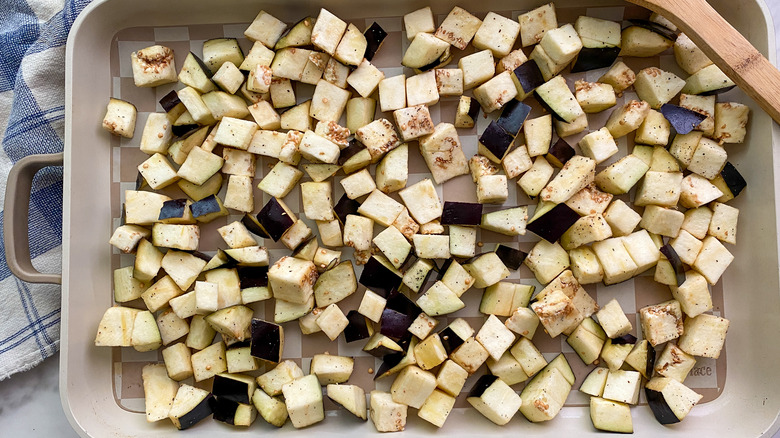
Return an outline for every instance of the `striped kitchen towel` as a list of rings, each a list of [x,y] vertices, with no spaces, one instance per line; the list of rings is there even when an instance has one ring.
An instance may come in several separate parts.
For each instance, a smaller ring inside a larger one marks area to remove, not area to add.
[[[88,4],[90,0],[3,0],[0,9],[0,135],[0,175],[0,206],[4,200],[7,177],[12,165],[29,154],[61,152],[64,146],[65,48],[68,32],[78,13]],[[5,251],[0,244],[0,380],[33,367],[56,352],[59,346],[60,287],[56,285],[35,285],[22,282],[12,275],[7,265]],[[44,168],[34,179],[30,204],[29,231],[30,250],[34,266],[44,272],[59,272],[61,268],[62,214],[62,168]]]

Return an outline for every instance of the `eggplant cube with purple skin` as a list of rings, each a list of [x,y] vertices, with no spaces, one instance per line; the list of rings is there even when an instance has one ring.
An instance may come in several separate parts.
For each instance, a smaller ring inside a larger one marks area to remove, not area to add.
[[[662,424],[669,424],[676,423],[685,418],[692,408],[702,397],[702,396],[676,380],[668,377],[653,377],[645,386],[648,403],[656,418]]]
[[[470,392],[467,401],[477,410],[488,419],[496,424],[501,425],[507,424],[514,416],[520,408],[522,404],[521,397],[515,393],[513,389],[502,380],[495,376],[487,375],[480,378]]]

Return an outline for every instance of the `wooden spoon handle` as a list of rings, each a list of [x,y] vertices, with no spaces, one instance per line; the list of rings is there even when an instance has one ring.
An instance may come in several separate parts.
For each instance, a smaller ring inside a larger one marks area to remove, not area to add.
[[[774,66],[744,37],[721,16],[705,0],[627,0],[662,15],[677,26],[728,76],[745,92],[761,106],[776,122],[780,123],[780,71]]]

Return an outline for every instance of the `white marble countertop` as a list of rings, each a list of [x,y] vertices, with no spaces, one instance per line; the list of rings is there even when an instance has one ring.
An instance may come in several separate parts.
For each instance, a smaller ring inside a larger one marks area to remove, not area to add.
[[[55,355],[30,371],[15,375],[4,381],[0,381],[0,429],[2,436],[13,437],[36,438],[40,437],[77,438],[78,434],[73,431],[64,414],[59,397],[59,353]],[[780,0],[765,0],[769,7],[775,22],[777,45],[780,49]],[[780,438],[779,432],[772,438]]]

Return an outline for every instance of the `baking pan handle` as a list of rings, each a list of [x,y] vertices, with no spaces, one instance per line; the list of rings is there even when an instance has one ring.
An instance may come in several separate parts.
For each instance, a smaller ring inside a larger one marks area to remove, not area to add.
[[[62,278],[61,274],[42,273],[34,268],[31,261],[28,233],[29,201],[30,201],[32,181],[36,173],[44,167],[63,165],[64,153],[31,155],[20,160],[14,165],[9,173],[7,182],[3,214],[4,218],[3,230],[6,261],[10,270],[15,276],[24,281],[34,283],[62,284]]]

